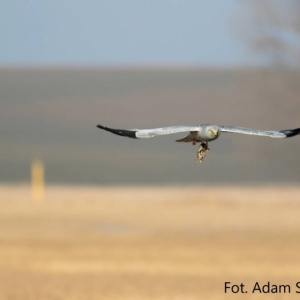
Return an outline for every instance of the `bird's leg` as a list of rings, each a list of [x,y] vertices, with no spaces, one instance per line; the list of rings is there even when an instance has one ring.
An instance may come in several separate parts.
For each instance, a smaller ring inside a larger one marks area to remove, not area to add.
[[[201,163],[206,155],[208,150],[209,150],[207,141],[206,143],[202,142],[199,146],[198,148],[197,155],[196,164]]]
[[[204,142],[201,143],[202,147],[207,151],[211,149],[208,148],[208,142],[202,143]]]

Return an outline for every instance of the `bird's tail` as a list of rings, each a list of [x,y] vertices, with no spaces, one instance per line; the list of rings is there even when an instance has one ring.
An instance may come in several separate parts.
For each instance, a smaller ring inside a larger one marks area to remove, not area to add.
[[[176,140],[176,142],[192,142],[193,140],[191,136],[189,135],[187,135],[187,136],[181,139]]]

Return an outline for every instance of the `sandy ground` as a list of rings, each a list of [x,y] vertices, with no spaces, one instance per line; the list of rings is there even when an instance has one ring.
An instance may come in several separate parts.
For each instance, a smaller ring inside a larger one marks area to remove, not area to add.
[[[300,279],[300,188],[284,186],[276,187],[126,187],[65,187],[53,186],[47,187],[45,200],[41,202],[32,201],[29,186],[9,186],[1,185],[0,193],[0,299],[46,299],[142,299],[295,299],[300,297],[295,285]],[[252,293],[252,288],[257,281],[261,284],[290,284],[291,294],[269,294]],[[224,293],[224,284],[227,280],[236,285],[244,282],[247,294]]]

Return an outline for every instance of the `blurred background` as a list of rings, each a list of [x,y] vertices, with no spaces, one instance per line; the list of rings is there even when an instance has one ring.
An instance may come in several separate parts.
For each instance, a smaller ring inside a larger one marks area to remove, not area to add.
[[[0,4],[0,186],[0,299],[155,299],[199,299],[199,294],[208,299],[224,299],[224,281],[243,282],[249,286],[248,298],[257,296],[250,294],[250,286],[258,280],[293,285],[299,278],[300,256],[299,231],[300,193],[299,188],[300,174],[299,137],[281,140],[230,134],[224,134],[209,146],[211,150],[201,165],[194,165],[197,146],[175,142],[182,134],[139,140],[118,137],[95,127],[98,123],[115,128],[151,128],[175,125],[196,125],[206,123],[241,126],[269,130],[296,128],[300,126],[300,0],[219,0],[207,1],[185,0],[73,1],[2,0]]]
[[[4,1],[0,4],[0,28],[2,39],[0,54],[0,86],[1,100],[0,121],[0,181],[5,182],[28,182],[30,178],[30,162],[37,157],[45,164],[47,182],[54,183],[111,185],[122,184],[208,183],[212,184],[242,182],[300,182],[299,139],[278,140],[226,134],[211,145],[211,151],[203,164],[199,166],[194,165],[196,149],[189,144],[178,144],[174,142],[185,134],[172,135],[149,140],[131,140],[112,135],[95,127],[98,123],[117,128],[151,128],[181,124],[192,125],[211,123],[222,125],[234,125],[271,130],[299,127],[300,94],[299,79],[299,3],[295,1],[214,1],[207,3],[196,1],[144,1],[46,1],[40,2]]]

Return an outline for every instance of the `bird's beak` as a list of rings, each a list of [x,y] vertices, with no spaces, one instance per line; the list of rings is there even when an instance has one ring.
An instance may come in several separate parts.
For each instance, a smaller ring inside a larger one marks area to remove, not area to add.
[[[219,135],[218,134],[218,131],[212,130],[215,136]]]

